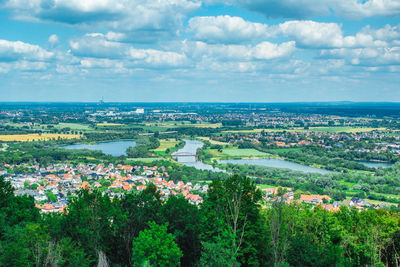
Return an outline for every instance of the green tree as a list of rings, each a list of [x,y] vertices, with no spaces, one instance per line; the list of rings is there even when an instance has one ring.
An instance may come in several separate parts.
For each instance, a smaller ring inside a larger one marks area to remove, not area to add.
[[[145,190],[139,193],[135,193],[127,194],[123,197],[114,201],[115,204],[119,209],[113,222],[114,236],[112,250],[113,248],[112,257],[113,262],[119,262],[128,265],[132,265],[131,261],[132,245],[134,238],[138,236],[139,232],[147,228],[148,221],[161,222],[160,215],[160,211],[162,204],[159,193],[154,185],[150,184]]]
[[[154,222],[149,222],[149,229],[141,231],[138,237],[133,241],[132,258],[133,266],[143,266],[144,263],[148,263],[152,266],[164,266],[169,267],[178,266],[180,262],[180,258],[182,257],[182,253],[178,246],[174,240],[174,235],[167,233],[167,225],[158,225]]]
[[[269,254],[265,217],[261,216],[260,211],[260,203],[262,199],[261,191],[257,189],[253,181],[246,177],[235,175],[223,181],[219,180],[213,181],[208,192],[208,195],[203,204],[202,209],[204,213],[203,222],[203,230],[202,237],[204,242],[215,242],[216,238],[220,238],[224,234],[228,239],[230,243],[229,248],[233,256],[241,265],[254,266],[265,265]]]
[[[161,209],[161,216],[162,220],[168,223],[168,230],[175,235],[177,244],[184,254],[181,260],[181,266],[194,266],[200,257],[201,251],[200,233],[201,231],[201,222],[199,209],[195,206],[189,203],[186,199],[173,196],[171,195]]]

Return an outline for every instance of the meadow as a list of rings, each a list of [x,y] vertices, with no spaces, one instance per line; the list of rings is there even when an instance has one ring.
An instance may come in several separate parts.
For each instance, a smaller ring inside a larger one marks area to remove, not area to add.
[[[202,141],[208,141],[212,144],[219,145],[229,145],[229,143],[225,142],[224,142],[213,140],[208,137],[196,137]]]
[[[267,154],[263,152],[261,152],[255,149],[242,149],[232,148],[222,149],[222,154],[233,157],[263,157],[267,156]]]
[[[164,155],[166,149],[171,149],[175,147],[175,145],[179,143],[180,142],[173,138],[169,138],[171,139],[159,139],[160,145],[158,148],[151,150],[158,154]]]
[[[42,134],[30,134],[10,135],[0,135],[0,141],[6,141],[4,142],[13,141],[21,142],[32,141],[44,141],[60,139],[78,139],[82,138],[82,135],[68,134],[56,134],[44,133]]]
[[[303,132],[307,131],[311,132],[315,131],[316,132],[327,132],[336,133],[343,132],[347,133],[368,132],[378,130],[382,131],[387,129],[382,127],[378,128],[366,127],[311,127],[307,129],[296,127],[297,128],[285,129],[261,129],[239,130],[235,130],[223,131],[223,133],[259,133],[264,131],[265,132],[294,132],[298,131],[299,132]]]

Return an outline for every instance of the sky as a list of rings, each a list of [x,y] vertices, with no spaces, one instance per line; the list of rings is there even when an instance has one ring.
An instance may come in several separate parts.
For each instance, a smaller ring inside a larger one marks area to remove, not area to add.
[[[105,102],[246,102],[379,101],[400,102],[400,0],[146,0],[0,0],[0,101],[75,102],[94,102],[103,98]]]

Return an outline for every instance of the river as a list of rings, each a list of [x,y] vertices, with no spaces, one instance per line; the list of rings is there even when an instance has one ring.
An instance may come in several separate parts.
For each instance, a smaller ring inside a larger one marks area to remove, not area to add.
[[[111,142],[105,142],[94,144],[76,144],[64,146],[61,148],[72,149],[81,149],[98,150],[102,151],[105,154],[111,155],[117,157],[126,155],[126,149],[131,146],[136,146],[136,142],[134,141],[113,141]]]
[[[307,166],[284,160],[276,159],[272,159],[267,158],[263,159],[244,159],[224,160],[218,161],[221,163],[245,164],[252,165],[258,165],[277,168],[285,168],[297,171],[326,174],[331,172],[326,170]],[[212,166],[196,160],[196,157],[177,157],[177,161],[187,166],[192,166],[198,169],[204,170],[223,171],[223,170],[217,168],[213,168]],[[198,148],[202,148],[203,144],[202,142],[195,140],[183,139],[186,143],[184,147],[171,155],[195,155]]]
[[[197,161],[195,156],[185,156],[183,157],[177,157],[175,158],[178,162],[187,166],[195,167],[196,169],[205,170],[211,170],[217,172],[225,172],[225,170],[222,170],[214,167],[208,164],[206,164],[198,160]],[[202,142],[195,140],[183,139],[184,142],[185,140],[185,146],[172,154],[172,156],[177,155],[196,155],[197,149],[201,148],[204,144]]]

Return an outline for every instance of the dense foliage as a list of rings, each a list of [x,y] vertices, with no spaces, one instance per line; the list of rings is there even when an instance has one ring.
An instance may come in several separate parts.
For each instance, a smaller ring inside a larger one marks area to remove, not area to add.
[[[100,263],[115,266],[296,266],[398,266],[400,259],[398,252],[400,244],[400,213],[383,210],[370,210],[360,211],[343,206],[337,213],[329,212],[318,207],[312,209],[305,205],[277,203],[263,209],[260,192],[250,178],[234,176],[224,180],[217,179],[211,185],[207,196],[200,207],[189,204],[184,198],[172,197],[163,201],[154,186],[150,186],[145,190],[137,193],[133,192],[120,198],[111,199],[99,192],[83,190],[69,204],[67,211],[63,214],[42,214],[36,209],[32,198],[15,196],[9,183],[0,178],[0,266],[94,266]]]

